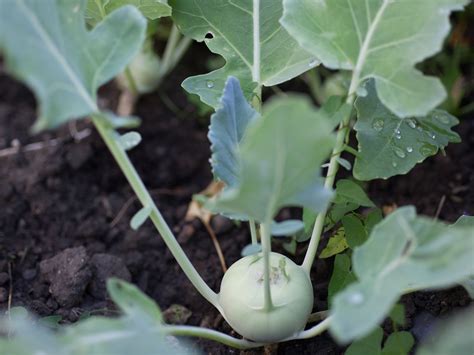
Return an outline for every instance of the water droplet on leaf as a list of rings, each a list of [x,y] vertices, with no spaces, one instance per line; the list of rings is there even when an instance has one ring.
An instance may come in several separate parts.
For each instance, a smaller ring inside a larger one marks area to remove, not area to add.
[[[407,147],[406,149],[408,153],[412,153],[413,152],[413,148],[411,147]]]
[[[207,80],[206,83],[207,88],[208,88],[210,89],[214,87],[214,82],[211,80]]]
[[[378,132],[382,131],[382,130],[384,127],[384,120],[382,119],[375,119],[372,124],[373,129]]]
[[[395,168],[399,165],[395,162],[392,162],[392,166]]]
[[[313,67],[317,65],[318,64],[318,60],[315,58],[314,58],[310,60],[308,65],[310,66],[308,67]]]
[[[434,116],[437,120],[444,124],[449,124],[450,122],[449,117],[442,113],[437,112],[439,113],[435,113]]]
[[[410,119],[407,119],[406,123],[407,123],[409,127],[414,128],[418,127],[417,126],[416,121],[414,119],[408,118]]]
[[[406,156],[405,152],[401,149],[398,147],[394,147],[394,151],[397,156],[401,158],[405,158]]]
[[[420,148],[420,152],[424,157],[428,157],[435,154],[437,149],[436,147],[430,144],[426,143]]]
[[[363,303],[364,301],[364,296],[359,292],[355,292],[351,294],[350,294],[347,299],[348,302],[353,305],[359,305]]]

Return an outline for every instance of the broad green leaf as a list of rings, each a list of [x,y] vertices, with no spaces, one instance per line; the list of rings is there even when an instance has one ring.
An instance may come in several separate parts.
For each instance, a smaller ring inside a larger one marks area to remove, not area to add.
[[[114,278],[107,280],[107,289],[109,294],[112,299],[125,315],[127,315],[133,318],[138,318],[148,322],[151,324],[161,324],[163,320],[161,311],[153,300],[139,290],[136,286],[121,280]]]
[[[90,25],[94,26],[102,20],[104,14],[108,14],[121,7],[128,5],[134,5],[148,20],[154,20],[162,17],[171,16],[172,8],[168,5],[167,0],[87,0],[86,19]]]
[[[287,81],[316,66],[319,62],[311,55],[301,48],[297,43],[282,27],[279,22],[282,12],[282,0],[201,0],[197,1],[181,0],[170,0],[173,11],[173,19],[181,31],[186,35],[200,42],[204,41],[212,52],[222,56],[227,62],[222,68],[207,74],[190,77],[183,82],[183,87],[189,92],[198,94],[202,101],[216,109],[226,80],[228,76],[236,76],[240,81],[247,100],[252,98],[254,90],[258,85],[271,86]],[[259,7],[259,12],[254,10]]]
[[[382,353],[381,349],[381,345],[383,337],[383,330],[378,326],[373,332],[362,339],[354,342],[349,346],[344,355],[379,355]]]
[[[443,41],[450,29],[449,18],[451,11],[459,10],[470,1],[468,0],[319,0],[284,0],[284,15],[281,21],[283,25],[302,47],[309,51],[327,67],[333,69],[353,70],[353,87],[359,87],[368,78],[375,79],[377,92],[383,104],[399,117],[418,116],[425,115],[444,100],[446,94],[440,80],[424,75],[413,66],[439,51]]]
[[[211,122],[208,136],[211,143],[211,149],[212,155],[211,160],[214,176],[225,183],[227,187],[235,187],[239,182],[239,175],[240,165],[238,153],[239,149],[239,145],[243,138],[248,125],[256,119],[259,115],[249,104],[246,100],[242,92],[238,79],[233,77],[229,77],[226,83],[222,97],[220,101],[220,107],[211,117]]]
[[[374,228],[367,242],[353,251],[352,268],[359,280],[335,296],[331,312],[333,317],[330,330],[339,341],[344,342],[363,337],[383,320],[401,295],[418,290],[448,287],[465,279],[474,272],[474,248],[472,228],[463,226],[448,226],[424,217],[417,217],[414,207],[406,207],[396,210]]]
[[[385,179],[398,174],[404,174],[411,170],[416,164],[437,153],[439,149],[446,147],[451,142],[460,142],[460,136],[450,129],[459,123],[457,119],[446,112],[439,110],[435,110],[423,117],[413,118],[400,118],[390,112],[377,97],[372,81],[366,85],[367,91],[367,97],[358,97],[356,104],[358,118],[354,128],[357,132],[357,138],[359,146],[359,154],[356,158],[353,172],[355,177],[360,180],[369,180],[379,178]]]
[[[273,236],[282,237],[291,236],[296,234],[304,229],[304,222],[300,220],[285,220],[287,221],[277,222],[272,222],[271,227],[271,233]]]
[[[328,299],[331,304],[333,299],[333,298],[337,293],[356,280],[355,276],[351,270],[351,260],[347,253],[336,255],[334,262],[334,266],[333,271],[328,287]]]
[[[281,207],[288,206],[303,206],[311,208],[316,212],[320,211],[326,207],[333,193],[324,187],[319,174],[321,164],[328,156],[334,143],[334,139],[329,123],[320,119],[320,115],[306,98],[293,96],[274,100],[264,108],[263,117],[248,127],[247,134],[240,146],[239,154],[241,164],[240,175],[240,183],[237,187],[224,190],[217,200],[209,208],[227,213],[238,213],[247,215],[260,222],[272,220]],[[311,154],[302,154],[302,152],[311,152]]]
[[[450,354],[461,355],[469,355],[473,353],[474,345],[473,329],[474,319],[474,308],[470,308],[462,311],[439,324],[433,335],[428,341],[421,345],[415,355],[446,355]]]
[[[367,231],[361,220],[357,216],[353,214],[348,214],[342,218],[342,223],[344,228],[345,238],[349,247],[353,249],[358,246],[363,244],[367,240],[368,234],[367,236]]]
[[[413,347],[415,342],[414,338],[412,334],[406,331],[398,331],[400,332],[395,332],[391,334],[385,342],[384,347],[382,351],[382,355],[408,355]]]
[[[383,216],[382,211],[378,208],[376,208],[368,213],[367,216],[364,221],[367,234],[371,235],[370,234],[375,226],[376,225],[383,220]]]
[[[339,229],[329,240],[327,245],[321,252],[319,257],[322,258],[327,258],[335,255],[341,253],[349,247],[345,237],[344,231],[343,229]]]
[[[345,179],[341,179],[336,184],[336,194],[335,203],[350,202],[358,204],[359,206],[370,207],[375,207],[374,203],[369,199],[366,193],[361,186],[353,181]]]
[[[133,7],[125,6],[114,12],[90,32],[86,30],[84,20],[85,0],[1,0],[0,5],[0,47],[5,57],[7,70],[26,83],[34,90],[40,105],[40,116],[35,125],[36,130],[55,127],[69,120],[80,118],[98,111],[96,100],[96,90],[123,70],[127,64],[139,50],[144,39],[146,22],[142,15]]]
[[[405,310],[405,306],[401,303],[396,303],[398,304],[395,304],[390,312],[389,316],[392,322],[399,326],[404,326],[406,322]]]

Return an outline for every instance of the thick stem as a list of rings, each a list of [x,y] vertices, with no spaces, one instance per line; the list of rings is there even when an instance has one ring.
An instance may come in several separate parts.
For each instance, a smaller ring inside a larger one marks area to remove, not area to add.
[[[91,118],[94,124],[131,186],[137,197],[144,206],[148,206],[152,208],[150,218],[162,237],[165,243],[190,281],[202,296],[212,304],[220,311],[222,310],[218,302],[218,296],[206,283],[202,278],[189,260],[156,206],[152,198],[128,157],[125,151],[118,142],[118,133],[109,126],[101,114],[96,114]]]
[[[261,44],[260,41],[260,0],[253,0],[253,59],[252,78],[254,82],[260,84],[260,51]]]
[[[251,219],[249,219],[249,224],[251,235],[251,241],[254,245],[258,243],[257,234],[256,225],[255,220]]]
[[[131,94],[135,97],[138,95],[138,90],[137,85],[129,66],[127,66],[124,72],[126,79],[128,83]]]
[[[271,267],[270,263],[271,243],[271,222],[268,221],[261,224],[261,233],[262,251],[264,263],[264,310],[268,312],[273,308],[272,298],[271,298],[270,275],[270,271]]]
[[[314,337],[322,333],[328,329],[333,318],[329,317],[328,317],[317,325],[306,330],[301,332],[294,337],[286,340],[308,339]]]
[[[163,328],[164,333],[175,336],[179,336],[198,337],[216,341],[229,346],[240,349],[247,349],[261,347],[266,345],[262,343],[258,343],[250,341],[243,339],[238,339],[223,333],[213,330],[205,328],[192,326],[168,326],[168,325]]]
[[[352,112],[350,111],[346,117],[344,118],[339,127],[336,138],[336,143],[332,153],[326,177],[324,186],[330,190],[333,186],[339,165],[338,160],[344,148],[346,135],[349,128],[349,124]],[[324,226],[325,220],[329,206],[325,210],[319,213],[316,219],[308,248],[302,266],[309,274],[315,258],[320,239]],[[347,103],[351,105],[353,104],[354,96],[353,94],[347,98]]]
[[[163,77],[167,72],[170,65],[171,59],[172,61],[174,51],[177,45],[180,38],[180,33],[176,26],[174,25],[173,25],[170,36],[169,36],[163,56],[163,61],[162,59],[161,65],[160,76]]]

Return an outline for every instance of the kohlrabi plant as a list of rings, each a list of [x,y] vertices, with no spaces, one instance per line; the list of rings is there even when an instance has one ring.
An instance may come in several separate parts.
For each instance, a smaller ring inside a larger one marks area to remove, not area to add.
[[[313,337],[328,330],[341,345],[373,334],[380,347],[380,323],[389,315],[401,296],[417,290],[446,288],[458,283],[471,284],[474,272],[473,217],[464,216],[452,226],[417,214],[413,206],[399,208],[385,218],[365,193],[359,182],[407,173],[414,166],[461,138],[452,130],[458,119],[436,108],[446,96],[439,79],[424,75],[414,66],[439,51],[449,30],[449,14],[466,6],[467,0],[172,0],[167,4],[162,0],[88,2],[87,18],[97,18],[94,28],[86,29],[86,0],[4,0],[0,2],[0,47],[9,72],[30,86],[39,101],[40,113],[34,131],[54,128],[67,121],[89,116],[143,205],[130,222],[134,230],[150,219],[187,277],[206,300],[212,304],[243,339],[205,328],[164,326],[157,310],[155,319],[161,334],[209,338],[237,348],[250,348],[283,341]],[[215,178],[225,186],[221,192],[204,203],[208,210],[248,224],[251,238],[242,258],[227,269],[218,293],[206,284],[184,253],[126,154],[142,140],[137,132],[117,133],[138,123],[135,117],[120,117],[97,106],[97,88],[128,68],[142,68],[136,57],[144,45],[148,14],[170,5],[174,24],[185,36],[204,42],[210,50],[227,61],[221,69],[186,79],[182,86],[214,109],[210,124],[211,164]],[[346,94],[329,98],[318,109],[306,95],[280,95],[263,102],[262,89],[283,83],[321,64],[351,78]],[[320,257],[337,256],[328,291],[330,310],[313,309],[313,282],[311,272],[324,231],[331,237]],[[274,238],[290,238],[294,244],[309,240],[301,265],[285,255],[271,251]],[[112,296],[126,315],[152,302],[144,296],[130,297],[123,304],[114,295],[119,284],[111,283]],[[290,206],[303,208],[303,220],[276,221],[280,209]],[[94,338],[96,346],[135,332],[120,330]],[[335,180],[340,165],[353,172],[353,179]],[[118,322],[102,320],[87,331],[117,327]],[[348,145],[352,130],[356,131],[357,147]],[[341,154],[355,154],[354,168]],[[102,12],[90,11],[94,4],[102,4]],[[150,324],[139,323],[148,335]],[[363,214],[356,212],[361,206],[369,209]],[[394,340],[407,336],[396,334]]]

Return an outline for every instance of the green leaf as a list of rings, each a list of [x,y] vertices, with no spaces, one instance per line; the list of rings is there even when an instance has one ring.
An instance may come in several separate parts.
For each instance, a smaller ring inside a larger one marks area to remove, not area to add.
[[[150,216],[150,215],[152,211],[152,207],[148,206],[146,206],[142,208],[131,218],[130,225],[133,230],[138,230],[145,222]]]
[[[355,276],[351,270],[351,260],[349,256],[345,253],[336,255],[334,262],[334,266],[332,275],[329,283],[328,290],[328,299],[331,304],[333,299],[333,298],[337,293],[356,280]]]
[[[316,212],[320,211],[326,207],[332,195],[330,191],[323,186],[319,173],[321,164],[328,156],[334,143],[334,138],[329,124],[323,120],[307,99],[300,97],[288,97],[275,100],[265,107],[263,116],[248,128],[247,134],[240,147],[239,153],[241,162],[240,183],[237,187],[224,190],[217,200],[212,203],[208,208],[226,213],[238,213],[247,215],[260,222],[272,220],[280,208],[287,206],[303,206],[311,208]],[[302,154],[302,152],[311,152],[311,154]]]
[[[280,237],[292,236],[301,231],[304,229],[304,222],[299,220],[285,220],[287,221],[277,222],[272,222],[271,227],[271,233],[273,236]]]
[[[367,216],[364,221],[367,234],[371,235],[370,234],[375,226],[376,225],[383,220],[383,216],[382,211],[378,208],[376,208],[368,213]]]
[[[439,110],[435,110],[423,117],[401,119],[389,111],[377,97],[372,81],[366,85],[368,96],[358,98],[355,105],[358,113],[358,118],[354,128],[357,132],[357,138],[359,145],[359,153],[356,158],[353,173],[358,180],[369,180],[379,178],[387,178],[399,174],[404,174],[411,170],[416,164],[437,153],[440,148],[444,148],[451,142],[460,142],[460,136],[450,129],[459,123],[457,119],[446,112]]]
[[[392,333],[384,343],[384,347],[382,351],[382,355],[409,355],[410,351],[414,345],[415,341],[413,335],[406,331],[396,332]]]
[[[345,237],[344,231],[343,229],[339,229],[329,240],[327,245],[321,252],[319,257],[322,258],[327,258],[335,255],[341,253],[349,247]]]
[[[446,93],[440,81],[436,78],[425,76],[413,66],[439,51],[450,28],[449,17],[451,11],[460,10],[470,0],[428,0],[406,1],[378,0],[284,0],[284,15],[281,21],[284,27],[302,46],[320,60],[327,68],[351,70],[354,72],[352,87],[358,87],[368,78],[375,79],[377,92],[383,104],[399,117],[418,116],[425,115],[444,100]]]
[[[259,115],[247,102],[242,92],[238,79],[233,77],[229,77],[226,83],[222,97],[220,101],[220,107],[211,117],[211,123],[208,137],[211,142],[211,150],[212,152],[211,163],[215,177],[224,182],[229,187],[235,187],[239,182],[240,163],[238,153],[239,145],[243,138],[249,124],[257,119]]]
[[[378,326],[372,333],[361,339],[352,343],[348,348],[345,353],[345,355],[381,355],[381,345],[383,337],[383,330]]]
[[[470,308],[462,311],[440,324],[428,341],[421,345],[415,355],[442,355],[453,354],[457,355],[472,354],[474,347],[474,338],[472,332],[474,321],[474,308]]]
[[[96,100],[96,90],[123,70],[127,64],[139,50],[144,39],[146,22],[142,15],[132,6],[123,7],[111,14],[92,31],[86,31],[84,21],[85,1],[81,0],[60,1],[52,0],[44,0],[40,2],[36,0],[2,0],[0,4],[0,47],[5,57],[7,70],[26,83],[34,90],[40,105],[40,116],[35,125],[36,130],[55,127],[69,120],[80,118],[98,111]]]
[[[384,319],[401,295],[418,290],[449,287],[473,274],[474,246],[472,228],[461,226],[448,226],[428,218],[417,217],[414,207],[406,207],[396,210],[374,228],[367,242],[354,250],[352,261],[353,270],[358,278],[358,282],[352,284],[334,298],[332,311],[333,320],[330,330],[338,341],[345,342],[365,336]]]
[[[183,83],[183,87],[189,92],[198,94],[202,101],[215,108],[221,95],[227,76],[236,76],[240,81],[247,100],[252,98],[254,90],[258,85],[273,86],[293,78],[319,64],[314,57],[301,48],[297,43],[282,27],[279,22],[282,12],[282,0],[262,0],[258,1],[238,0],[201,0],[197,1],[181,0],[172,0],[173,18],[177,25],[184,34],[200,42],[204,40],[210,51],[222,56],[226,60],[226,64],[221,68],[210,73],[187,78]],[[255,14],[254,7],[258,3],[260,10],[259,14]]]
[[[102,20],[102,10],[106,15],[117,9],[126,5],[134,5],[148,20],[155,20],[162,17],[171,16],[172,8],[168,5],[167,0],[91,0],[87,0],[86,19],[90,25],[94,26]],[[100,4],[102,4],[102,9],[100,8]]]
[[[347,241],[348,246],[352,249],[362,244],[366,241],[368,237],[366,229],[361,221],[356,215],[350,214],[342,217],[342,222],[344,229],[345,237]]]
[[[130,317],[145,320],[151,324],[155,324],[160,325],[163,321],[161,311],[153,300],[139,290],[136,286],[116,278],[111,278],[107,280],[107,289],[110,296],[123,313]]]
[[[336,184],[336,194],[335,203],[350,202],[358,204],[359,206],[370,207],[375,207],[374,203],[369,199],[366,193],[360,185],[351,180],[341,179]]]
[[[404,326],[406,322],[405,311],[405,307],[402,303],[399,303],[395,304],[390,312],[389,316],[393,323],[394,323],[399,326]]]

